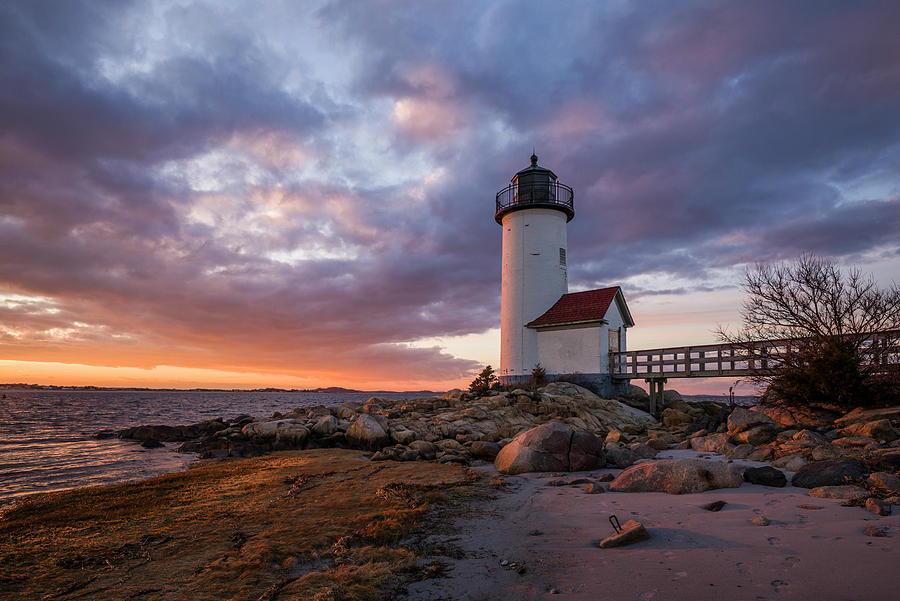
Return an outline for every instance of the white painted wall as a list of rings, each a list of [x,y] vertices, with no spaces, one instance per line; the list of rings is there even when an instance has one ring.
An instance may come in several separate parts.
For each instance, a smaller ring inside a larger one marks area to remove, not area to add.
[[[606,373],[601,370],[604,351],[603,337],[607,336],[606,326],[551,330],[540,330],[537,335],[540,361],[548,374],[569,374],[576,373],[587,374]]]
[[[537,332],[524,326],[547,311],[567,290],[567,269],[559,262],[559,248],[567,249],[566,216],[564,212],[551,209],[532,208],[507,213],[502,220],[501,309],[501,342],[500,375],[530,375],[532,369],[539,362]]]

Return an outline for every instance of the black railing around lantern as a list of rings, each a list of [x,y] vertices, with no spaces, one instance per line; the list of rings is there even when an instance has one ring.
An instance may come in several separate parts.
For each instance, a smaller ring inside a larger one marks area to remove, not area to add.
[[[566,213],[568,222],[574,217],[574,192],[572,188],[557,181],[532,183],[513,183],[496,193],[496,209],[495,220],[500,223],[504,214],[526,208],[548,208],[560,210]]]

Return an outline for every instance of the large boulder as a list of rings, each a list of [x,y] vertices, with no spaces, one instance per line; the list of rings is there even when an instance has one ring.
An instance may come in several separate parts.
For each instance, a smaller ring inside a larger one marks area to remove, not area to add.
[[[649,413],[650,405],[650,397],[646,390],[639,386],[630,383],[629,388],[629,392],[621,399],[627,405],[645,412]]]
[[[645,412],[627,405],[617,400],[601,398],[589,390],[578,385],[566,382],[553,382],[541,389],[541,399],[554,403],[570,404],[575,408],[579,408],[606,431],[613,429],[624,431],[636,430],[641,431],[656,423],[655,418]]]
[[[845,427],[851,424],[856,423],[877,421],[882,419],[886,419],[896,424],[900,424],[900,406],[895,406],[886,408],[865,410],[861,408],[856,409],[839,418],[834,420],[834,424],[839,427]]]
[[[620,492],[665,492],[669,494],[691,494],[719,488],[736,488],[741,486],[743,479],[739,469],[727,463],[689,459],[665,459],[641,463],[624,470],[610,485],[610,490]]]
[[[392,443],[388,434],[376,418],[366,414],[359,414],[347,430],[346,435],[347,440],[351,447],[373,451],[378,451]]]
[[[585,431],[575,430],[572,435],[569,447],[569,457],[568,459],[570,471],[583,471],[605,466],[605,461],[603,439]]]
[[[752,467],[745,470],[743,477],[748,483],[772,487],[785,487],[787,483],[786,475],[781,471],[771,466],[764,466],[762,467]]]
[[[768,443],[775,439],[778,433],[778,427],[773,424],[760,424],[753,427],[738,432],[731,435],[732,439],[738,444],[750,444],[756,446]]]
[[[769,426],[777,431],[778,427],[776,423],[770,417],[759,411],[752,411],[742,407],[737,407],[732,411],[727,420],[727,431],[729,435],[734,438],[739,433],[761,426]]]
[[[760,406],[758,410],[769,417],[782,428],[827,428],[831,426],[835,417],[834,413],[818,408],[803,406],[794,407],[786,404],[779,403]]]
[[[866,476],[866,468],[860,461],[853,459],[841,460],[821,461],[807,464],[798,470],[793,477],[792,482],[793,486],[809,489],[824,486],[836,486],[848,484],[848,482],[861,479]]]
[[[487,441],[473,441],[469,449],[471,455],[476,458],[490,460],[494,460],[502,448],[498,443]]]
[[[868,437],[883,442],[889,442],[897,439],[900,435],[887,418],[873,421],[854,423],[837,431],[841,435],[845,437]]]
[[[498,471],[508,474],[549,471],[567,471],[592,469],[604,464],[602,440],[587,432],[579,432],[567,424],[556,422],[549,422],[518,435],[500,450],[494,462],[495,467]]]
[[[118,438],[144,441],[179,442],[191,440],[226,429],[229,425],[220,420],[209,420],[198,424],[173,426],[165,425],[142,425],[123,429],[117,433]]]
[[[679,426],[685,426],[691,424],[695,419],[690,415],[674,408],[665,408],[661,415],[662,421],[664,425],[671,428],[675,428]]]
[[[338,431],[338,421],[334,416],[328,415],[320,418],[312,427],[312,431],[319,436],[330,436]]]
[[[297,449],[303,447],[309,435],[309,430],[295,419],[290,418],[281,420],[252,422],[244,426],[241,431],[243,435],[256,444],[269,444],[278,449]]]

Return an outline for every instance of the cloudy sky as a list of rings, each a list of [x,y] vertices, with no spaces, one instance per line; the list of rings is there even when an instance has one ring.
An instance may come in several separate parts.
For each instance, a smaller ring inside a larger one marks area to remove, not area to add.
[[[542,162],[576,190],[576,219],[569,224],[570,290],[622,284],[637,324],[630,334],[630,348],[712,342],[716,324],[737,324],[740,273],[753,262],[789,260],[808,250],[872,272],[885,285],[900,276],[900,2],[352,2],[64,2],[27,0],[0,4],[0,381],[120,385],[444,388],[469,382],[474,368],[498,361],[500,229],[493,220],[494,195],[537,149]]]

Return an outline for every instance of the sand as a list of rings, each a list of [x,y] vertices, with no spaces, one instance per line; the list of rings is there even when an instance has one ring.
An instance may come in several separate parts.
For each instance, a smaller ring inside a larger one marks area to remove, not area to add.
[[[455,534],[442,537],[440,542],[457,546],[464,553],[464,559],[446,559],[450,567],[448,577],[411,584],[406,599],[418,601],[504,599],[593,599],[649,601],[725,599],[735,601],[801,600],[806,601],[897,601],[900,597],[900,506],[892,516],[879,517],[861,508],[842,507],[838,500],[812,498],[800,487],[773,488],[747,484],[735,489],[722,489],[687,495],[656,493],[584,493],[584,485],[555,487],[546,484],[561,475],[531,474],[506,478],[508,486],[457,521]],[[632,518],[643,522],[652,538],[623,548],[599,549],[590,544],[613,533],[608,517],[615,514],[622,523]],[[606,469],[562,475],[565,480],[620,472]],[[888,529],[889,538],[868,537],[863,530],[872,525]],[[700,506],[719,500],[727,502],[722,510],[713,514]],[[771,523],[767,526],[754,525],[749,520],[764,515]],[[523,575],[500,563],[504,561],[525,566]]]

